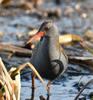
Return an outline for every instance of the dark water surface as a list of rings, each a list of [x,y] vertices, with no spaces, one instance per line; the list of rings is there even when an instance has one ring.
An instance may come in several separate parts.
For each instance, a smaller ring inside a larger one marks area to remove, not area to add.
[[[83,76],[81,79],[81,76],[71,76],[73,77],[68,77],[64,80],[63,81],[61,77],[59,80],[57,80],[51,84],[50,95],[50,99],[48,100],[74,100],[74,99],[78,93],[78,91],[76,87],[75,85],[74,87],[75,84],[79,82],[79,81],[84,83],[88,82],[89,79],[93,79],[93,76]],[[45,88],[42,83],[38,80],[36,78],[35,83],[35,91],[34,100],[40,100],[40,98],[41,94],[44,98],[47,98],[47,92]],[[24,100],[28,98],[29,100],[31,96],[31,81],[23,81],[22,84],[21,95],[21,99]],[[90,88],[86,89],[85,89],[83,93],[80,97],[82,97],[92,92],[93,92],[93,85],[91,85]],[[45,82],[49,82],[47,81],[45,80]],[[89,99],[87,98],[87,100],[91,100]]]
[[[88,6],[86,0],[84,0],[86,2],[83,2],[83,0],[68,0],[62,1],[63,2],[59,5],[56,5],[52,0],[46,3],[46,1],[43,5],[44,10],[49,10],[50,8],[55,9],[60,9],[62,12],[60,19],[57,19],[53,18],[57,25],[59,29],[59,31],[61,34],[63,30],[64,31],[68,33],[73,33],[83,36],[83,34],[88,28],[92,30],[93,30],[93,12],[92,7]],[[0,36],[0,42],[4,42],[9,44],[20,45],[27,41],[24,38],[25,35],[31,30],[27,28],[30,26],[31,26],[34,28],[38,28],[44,19],[45,18],[38,19],[37,16],[32,16],[26,13],[28,12],[26,11],[23,12],[23,10],[18,11],[14,10],[16,12],[14,16],[9,15],[4,17],[0,16],[0,31],[4,32],[3,33],[2,39]],[[82,83],[83,85],[85,84],[91,79],[93,79],[93,75],[81,75],[79,74],[75,75],[72,73],[72,76],[70,75],[66,72],[64,76],[65,77],[62,77],[53,81],[51,85],[50,94],[50,99],[48,100],[74,100],[75,97],[78,93],[78,87],[83,87],[79,85]],[[31,80],[29,79],[22,78],[21,96],[21,100],[31,99]],[[45,88],[41,82],[37,79],[35,79],[35,91],[34,100],[40,100],[40,96],[42,96],[45,98],[47,98],[47,92]],[[30,60],[29,58],[18,58],[14,57],[9,59],[6,59],[6,56],[3,56],[1,52],[0,55],[3,59],[4,59],[9,62],[10,65],[18,66]],[[84,91],[81,96],[81,97],[86,96],[87,99],[85,100],[89,100],[89,98],[87,95],[89,95],[92,91],[93,93],[93,85],[88,85],[90,86],[86,89]],[[88,70],[76,65],[68,64],[68,66],[74,68],[74,71],[77,72],[81,70],[81,72],[90,73]],[[68,12],[70,13],[67,15],[64,13],[67,8],[72,9]],[[81,14],[84,13],[89,17],[83,18],[79,15]],[[22,38],[18,38],[17,34],[20,34],[18,33],[23,34],[23,36]],[[81,6],[80,11],[76,10],[76,6],[79,6],[77,5]],[[89,0],[89,1],[92,6],[93,2],[92,0]],[[88,8],[91,8],[91,10],[88,10]],[[45,80],[46,83],[49,81]],[[70,72],[72,72],[73,71],[71,69]],[[46,100],[48,99],[43,99]],[[68,72],[68,69],[67,70]]]

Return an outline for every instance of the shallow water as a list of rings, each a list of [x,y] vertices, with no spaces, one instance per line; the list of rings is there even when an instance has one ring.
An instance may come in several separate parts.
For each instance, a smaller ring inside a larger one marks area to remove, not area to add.
[[[62,78],[57,79],[51,84],[50,93],[50,99],[48,100],[74,100],[76,96],[78,93],[78,91],[74,85],[77,83],[80,84],[77,82],[83,82],[84,84],[90,80],[91,79],[93,79],[93,76],[82,76],[84,77],[80,76],[72,76],[67,77],[64,81]],[[41,82],[37,79],[35,79],[35,89],[34,100],[40,100],[40,98],[39,98],[41,95],[45,98],[47,98],[47,92],[45,88]],[[31,97],[31,81],[22,81],[21,95],[21,99],[23,100],[32,98]],[[84,91],[80,97],[84,96],[92,92],[93,92],[93,84],[88,86],[91,88],[89,88],[84,90]],[[46,83],[49,81],[45,80]],[[89,99],[87,98],[87,100],[91,100]]]
[[[75,6],[78,4],[82,5],[82,2],[78,2],[77,0],[73,1],[74,0],[66,0],[64,3],[63,1],[61,5],[57,5],[51,1],[43,4],[43,8],[46,10],[50,9],[52,6],[52,9],[61,9],[62,12],[61,17],[62,18],[58,19],[53,18],[59,29],[59,31],[61,34],[63,30],[64,31],[68,33],[73,33],[83,36],[83,34],[89,27],[92,31],[93,29],[93,10],[88,11],[82,7],[81,10],[81,12],[79,14],[79,12],[75,10]],[[29,31],[32,31],[27,27],[31,26],[34,28],[38,28],[42,22],[45,18],[38,19],[37,16],[32,16],[28,14],[25,13],[28,11],[24,11],[24,13],[19,11],[16,15],[15,13],[16,16],[6,16],[4,17],[0,16],[0,31],[2,31],[4,35],[1,37],[0,38],[0,42],[4,42],[9,44],[20,45],[24,43],[28,38],[24,38],[24,36],[26,36]],[[67,71],[62,79],[62,77],[52,82],[50,92],[50,99],[48,100],[74,100],[74,99],[78,93],[79,92],[77,88],[78,88],[78,85],[74,85],[77,84],[83,83],[83,85],[87,83],[90,79],[93,79],[93,75],[81,75],[77,74],[77,76],[73,75],[73,72],[72,75],[73,76],[68,75]],[[31,97],[31,81],[28,77],[28,79],[22,78],[21,96],[21,100],[30,99]],[[45,88],[41,82],[37,79],[35,79],[35,89],[34,100],[40,100],[40,99],[41,94],[44,98],[47,98],[47,92]],[[9,59],[4,56],[0,53],[0,56],[7,61],[10,65],[17,66],[22,64],[31,59],[29,58],[18,58],[14,57]],[[76,72],[91,73],[86,69],[85,69],[80,66],[74,65],[70,65],[68,66],[74,68],[75,73]],[[93,93],[93,85],[91,85],[86,89],[85,89],[81,96],[81,97],[89,95],[92,91]],[[73,10],[69,16],[64,15],[64,11],[68,8],[72,8],[72,10]],[[80,14],[81,13],[85,13],[89,16],[86,18],[84,18],[80,17]],[[23,34],[23,38],[19,38],[18,39],[17,34]],[[45,80],[46,83],[49,81]],[[89,100],[89,99],[87,96],[87,100]],[[70,70],[71,73],[73,70]],[[46,8],[48,9],[45,9]]]

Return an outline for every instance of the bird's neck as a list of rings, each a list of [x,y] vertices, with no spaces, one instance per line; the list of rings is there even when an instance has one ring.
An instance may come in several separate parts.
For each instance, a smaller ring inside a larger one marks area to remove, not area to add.
[[[49,42],[50,43],[53,45],[53,44],[56,45],[57,44],[59,40],[59,36],[51,36],[53,37],[48,37],[47,39]]]

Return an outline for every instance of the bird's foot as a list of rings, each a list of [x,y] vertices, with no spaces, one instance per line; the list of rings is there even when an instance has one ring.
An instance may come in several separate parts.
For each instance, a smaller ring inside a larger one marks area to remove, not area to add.
[[[51,82],[49,81],[47,85],[47,93],[49,96],[50,92],[50,86]]]

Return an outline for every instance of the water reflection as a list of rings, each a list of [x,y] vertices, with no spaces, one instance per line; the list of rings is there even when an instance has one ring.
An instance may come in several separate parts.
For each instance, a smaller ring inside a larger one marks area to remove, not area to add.
[[[35,90],[36,89],[32,88],[31,100],[34,100],[34,94]]]
[[[49,97],[51,96],[47,95],[47,98],[46,98],[41,95],[40,97],[39,95],[40,100],[49,100]]]
[[[50,95],[48,94],[47,93],[47,98],[46,98],[42,95],[39,96],[40,100],[49,100]],[[31,100],[34,100],[35,89],[33,87],[32,89]]]

